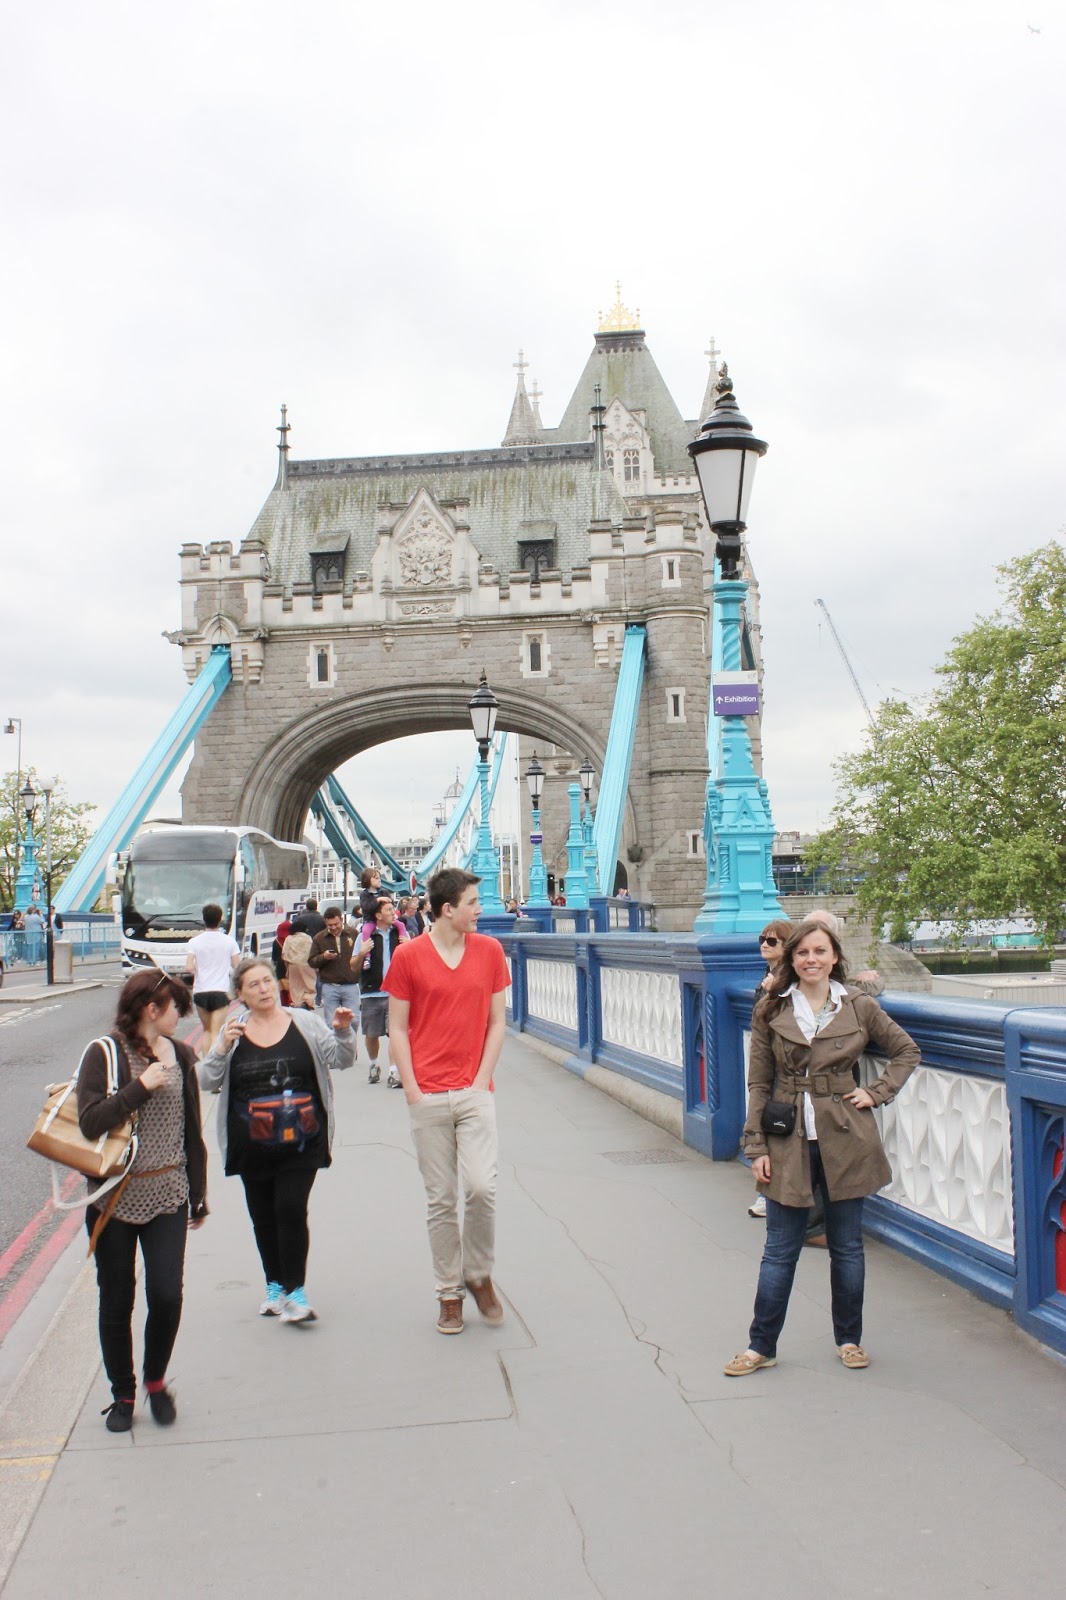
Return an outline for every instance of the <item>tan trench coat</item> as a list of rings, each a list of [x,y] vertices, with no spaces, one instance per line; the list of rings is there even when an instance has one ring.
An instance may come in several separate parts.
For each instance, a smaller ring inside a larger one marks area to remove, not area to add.
[[[757,1007],[753,1018],[748,1080],[750,1101],[743,1135],[744,1151],[751,1158],[769,1154],[771,1162],[771,1180],[760,1188],[779,1204],[801,1207],[813,1205],[802,1100],[804,1090],[811,1095],[821,1157],[831,1200],[860,1198],[880,1190],[892,1177],[872,1109],[858,1110],[843,1098],[856,1088],[852,1068],[872,1041],[890,1057],[882,1075],[866,1087],[876,1106],[890,1103],[919,1062],[921,1054],[911,1038],[869,997],[852,993],[844,999],[840,1010],[808,1044],[795,1018],[790,998],[768,998]],[[767,1136],[760,1127],[761,1114],[768,1099],[797,1103],[796,1130],[788,1137]]]

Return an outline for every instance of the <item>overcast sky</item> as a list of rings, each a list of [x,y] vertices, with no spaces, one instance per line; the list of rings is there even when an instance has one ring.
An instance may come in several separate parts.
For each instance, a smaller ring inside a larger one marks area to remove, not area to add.
[[[926,691],[952,637],[995,603],[995,565],[1063,531],[1064,14],[1051,0],[900,0],[874,7],[843,0],[634,0],[375,6],[320,0],[187,0],[180,6],[50,0],[8,12],[1,69],[5,243],[0,259],[5,329],[0,718],[23,718],[23,762],[61,774],[75,797],[109,805],[185,690],[178,651],[160,633],[179,624],[178,546],[245,536],[274,480],[277,410],[287,402],[295,458],[495,446],[507,423],[519,345],[543,391],[544,423],[557,424],[618,278],[684,415],[698,411],[711,333],[728,360],[741,406],[770,446],[752,497],[749,538],[761,588],[766,674],[765,765],[777,827],[813,828],[829,820],[832,757],[859,742],[863,713],[813,601],[826,599],[869,698]],[[427,743],[422,759],[366,754],[349,786],[371,822],[390,836],[426,832],[433,804],[472,744],[468,733]],[[1,740],[0,766],[15,769],[15,739]]]

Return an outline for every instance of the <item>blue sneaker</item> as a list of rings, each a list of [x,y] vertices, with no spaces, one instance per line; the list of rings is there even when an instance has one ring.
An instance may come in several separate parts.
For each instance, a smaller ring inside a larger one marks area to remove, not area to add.
[[[284,1300],[280,1312],[280,1319],[284,1322],[302,1322],[316,1319],[316,1313],[307,1300],[304,1288],[300,1286],[292,1291]]]
[[[259,1307],[259,1316],[276,1316],[281,1314],[285,1298],[283,1289],[278,1282],[268,1282],[266,1297]]]

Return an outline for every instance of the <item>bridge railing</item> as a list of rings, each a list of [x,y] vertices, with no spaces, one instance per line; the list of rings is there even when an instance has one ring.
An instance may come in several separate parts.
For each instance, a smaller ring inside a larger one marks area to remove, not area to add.
[[[1066,1354],[1066,1008],[1031,1009],[886,993],[881,1004],[919,1043],[923,1061],[892,1105],[876,1111],[894,1179],[865,1209],[867,1231],[1012,1312],[1022,1327]],[[592,1065],[634,1080],[676,1101],[684,1141],[715,1159],[736,1158],[745,1114],[746,1058],[755,988],[763,970],[748,935],[702,939],[678,935],[555,932],[503,936],[512,976],[508,1014],[513,1026],[562,1049],[566,1066],[582,1076]],[[862,1063],[867,1077],[881,1069],[872,1055]]]

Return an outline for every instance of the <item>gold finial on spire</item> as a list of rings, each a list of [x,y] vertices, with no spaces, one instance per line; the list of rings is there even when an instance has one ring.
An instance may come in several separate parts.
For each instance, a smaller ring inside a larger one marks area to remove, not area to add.
[[[616,282],[616,303],[606,317],[602,312],[598,313],[599,319],[598,332],[603,333],[632,331],[641,329],[639,307],[632,313],[622,303],[620,282]]]

